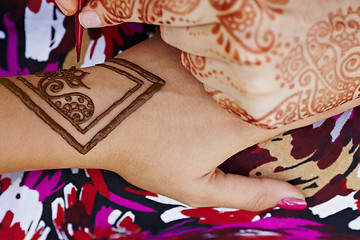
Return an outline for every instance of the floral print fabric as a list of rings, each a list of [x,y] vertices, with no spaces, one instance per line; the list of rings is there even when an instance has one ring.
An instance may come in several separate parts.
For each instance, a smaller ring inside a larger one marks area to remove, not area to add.
[[[221,166],[224,171],[253,176],[268,176],[285,180],[301,188],[306,193],[309,208],[299,211],[289,211],[276,208],[262,212],[249,212],[235,209],[217,208],[193,208],[171,199],[132,186],[115,173],[99,170],[70,169],[9,173],[0,176],[0,239],[147,239],[358,239],[360,235],[359,193],[360,185],[359,159],[360,123],[360,108],[355,108],[336,116],[303,128],[287,132],[271,140],[258,144],[243,151],[234,156]],[[2,0],[0,11],[0,77],[30,74],[44,70],[54,70],[74,64],[75,59],[74,20],[61,14],[52,0],[39,0],[25,1]],[[86,66],[96,64],[149,37],[153,29],[150,25],[129,24],[86,31],[83,56],[80,66]]]

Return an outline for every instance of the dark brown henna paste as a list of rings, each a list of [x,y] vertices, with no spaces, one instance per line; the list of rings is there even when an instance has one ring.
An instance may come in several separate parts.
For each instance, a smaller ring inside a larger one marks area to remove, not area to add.
[[[84,72],[73,67],[69,69],[62,69],[57,72],[42,72],[35,74],[41,78],[36,87],[23,77],[17,77],[21,82],[45,101],[55,110],[72,124],[80,133],[85,134],[107,115],[143,86],[145,80],[152,84],[141,94],[112,119],[105,127],[100,130],[84,145],[80,144],[73,135],[72,135],[62,126],[51,117],[32,100],[30,96],[15,84],[6,78],[0,78],[0,83],[21,99],[21,101],[55,131],[61,135],[64,139],[80,153],[85,154],[91,150],[98,143],[102,140],[124,120],[128,116],[140,107],[156,93],[166,83],[161,78],[143,69],[137,65],[123,59],[114,59],[107,59],[107,61],[121,66],[128,71],[123,70],[116,67],[104,64],[99,64],[98,66],[108,69],[117,73],[136,83],[136,85],[129,90],[102,113],[93,120],[90,124],[83,128],[80,125],[90,120],[94,113],[95,105],[90,97],[80,92],[61,93],[65,86],[71,89],[85,88],[90,89],[81,81],[88,73]],[[143,78],[143,81],[130,73],[134,72]]]
[[[65,84],[72,89],[80,88],[83,87],[89,89],[81,80],[89,73],[84,72],[73,67],[69,69],[61,69],[57,72],[53,71],[35,73],[37,77],[42,77],[38,83],[38,87],[36,87],[29,82],[23,77],[17,77],[17,79],[21,81],[29,88],[33,91],[64,117],[79,131],[84,134],[88,130],[83,130],[79,125],[88,121],[93,116],[95,108],[93,102],[90,97],[80,92],[60,93],[65,89]]]
[[[94,120],[87,126],[83,128],[79,125],[88,121],[94,115],[94,105],[91,99],[83,93],[75,92],[64,94],[59,94],[64,88],[64,83],[60,80],[64,80],[70,88],[74,88],[85,87],[89,89],[81,80],[84,76],[88,74],[73,67],[69,69],[60,69],[59,72],[44,72],[36,73],[36,76],[42,77],[38,84],[37,88],[34,86],[23,77],[16,78],[21,81],[49,104],[54,109],[70,122],[77,130],[83,134],[87,132],[116,107],[128,98],[132,94],[138,90],[142,86],[144,82],[141,80],[122,70],[113,67],[108,69],[110,69],[126,77],[137,84],[137,85],[124,94],[120,99],[116,101],[105,111]],[[59,95],[49,95],[52,93],[56,93]],[[46,93],[50,91],[50,94]],[[63,105],[62,102],[66,102]]]

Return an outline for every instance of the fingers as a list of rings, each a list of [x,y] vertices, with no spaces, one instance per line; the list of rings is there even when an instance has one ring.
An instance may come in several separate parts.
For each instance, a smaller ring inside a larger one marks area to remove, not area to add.
[[[215,17],[210,25],[204,25],[207,23],[202,21],[202,25],[192,25],[188,27],[178,28],[173,28],[169,26],[162,28],[162,37],[167,43],[189,53],[200,55],[243,64],[261,64],[262,62],[271,60],[271,53],[275,51],[278,46],[279,33],[275,30],[282,26],[277,26],[278,23],[270,15],[264,14],[264,8],[266,6],[273,10],[280,6],[273,8],[264,3],[260,3],[257,1],[211,1],[213,9],[209,12],[216,12]],[[275,5],[283,5],[278,1],[274,2]],[[277,9],[281,12],[283,10]]]
[[[122,23],[121,19],[114,16],[113,13],[115,10],[110,12],[102,5],[101,1],[96,0],[91,2],[85,5],[85,6],[82,10],[79,15],[79,20],[82,26],[86,28],[94,28],[115,25]],[[118,9],[118,11],[122,10],[122,13],[125,17],[127,13],[128,15],[129,13],[130,9]]]
[[[285,99],[300,89],[296,88],[289,90],[283,90],[279,88],[276,79],[277,72],[272,69],[271,65],[260,66],[240,66],[235,63],[229,63],[217,59],[204,57],[182,52],[181,55],[181,61],[185,68],[189,70],[195,78],[204,83],[205,89],[211,96],[216,101],[225,109],[241,118],[243,120],[254,125],[266,128],[275,128],[283,125],[293,119],[291,111],[285,112],[287,114],[278,114],[282,109],[287,107],[286,103],[282,104]],[[309,87],[304,87],[305,90]]]
[[[275,48],[276,42],[273,32],[258,33],[258,35],[252,34],[254,30],[250,28],[245,31],[240,31],[240,28],[229,30],[230,27],[223,24],[215,23],[188,27],[177,27],[165,26],[161,27],[161,36],[165,42],[183,51],[197,55],[219,59],[227,62],[250,65],[259,65],[270,61],[272,57],[270,53]]]
[[[202,180],[202,190],[198,192],[200,196],[196,205],[203,206],[224,207],[240,209],[251,211],[259,211],[275,207],[276,206],[286,209],[295,210],[304,209],[307,205],[301,192],[295,187],[288,183],[277,180],[265,178],[254,178],[231,174],[226,174],[218,169],[212,173],[206,176]]]
[[[253,68],[247,67],[235,66],[230,63],[216,59],[187,53],[188,52],[181,52],[181,62],[185,68],[191,72],[193,76],[206,85],[226,93],[230,95],[239,97],[251,94],[263,93],[261,92],[264,87],[263,82],[257,83],[259,79],[263,79],[263,72],[259,73],[259,71],[254,71]]]
[[[202,24],[213,22],[217,19],[215,10],[209,2],[210,1],[191,0],[183,1],[159,1],[143,0],[145,1],[135,0],[120,1],[114,0],[94,0],[87,4],[80,15],[80,21],[85,28],[106,26],[118,24],[122,22],[139,22],[160,25],[182,26]]]
[[[161,32],[161,36],[164,41],[170,45],[179,49],[185,52],[206,57],[210,57],[220,59],[225,59],[229,58],[229,54],[222,50],[221,44],[219,44],[217,40],[218,36],[212,32],[212,31],[217,24],[206,24],[206,25],[187,27],[181,27],[163,26],[160,28]]]
[[[77,11],[78,7],[78,1],[76,0],[55,0],[56,4],[65,15],[70,16],[74,15]]]

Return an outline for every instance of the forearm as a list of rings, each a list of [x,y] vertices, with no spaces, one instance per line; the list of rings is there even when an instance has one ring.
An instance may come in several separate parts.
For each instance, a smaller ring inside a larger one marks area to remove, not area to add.
[[[144,80],[146,74],[152,75],[144,70],[144,76],[138,75],[123,63],[108,63],[84,69],[63,70],[56,73],[46,72],[28,76],[5,78],[0,78],[0,117],[1,121],[0,130],[0,172],[10,172],[22,170],[77,167],[86,168],[100,167],[99,163],[114,155],[122,162],[128,147],[127,140],[135,128],[133,124],[122,126],[122,122],[144,105],[143,99],[151,98],[153,92],[147,93],[151,89],[159,88],[164,84],[161,79],[154,77],[148,81]],[[73,75],[65,79],[60,74]],[[133,54],[143,54],[135,50]]]
[[[166,124],[173,124],[173,128],[179,127],[168,117],[174,114],[174,109],[189,109],[185,112],[195,116],[199,115],[198,125],[202,125],[205,116],[195,112],[205,108],[209,119],[218,117],[225,121],[221,125],[231,128],[237,125],[238,120],[219,107],[203,90],[201,84],[190,75],[180,64],[178,51],[168,46],[158,39],[151,39],[117,56],[129,60],[158,76],[166,81],[165,86],[148,101],[132,113],[127,116],[102,139],[89,149],[85,149],[86,144],[93,140],[94,136],[110,124],[116,117],[119,112],[111,112],[86,133],[81,133],[75,126],[74,121],[69,121],[48,102],[55,104],[57,100],[47,99],[48,103],[28,87],[31,85],[40,91],[38,84],[42,77],[32,75],[20,78],[14,77],[3,79],[0,85],[0,117],[1,121],[0,130],[0,173],[38,169],[61,168],[114,168],[108,165],[108,161],[115,161],[119,169],[124,169],[135,154],[146,157],[144,152],[151,151],[151,145],[158,145],[157,151],[162,151],[167,155],[168,146],[161,146],[167,136],[159,134],[164,130]],[[85,93],[89,92],[94,103],[95,113],[87,123],[79,126],[83,129],[99,115],[128,91],[134,84],[127,77],[101,66],[95,66],[81,70],[87,73],[81,81],[91,89],[85,89]],[[33,103],[16,95],[18,90],[10,89],[5,83],[10,82],[31,98]],[[125,109],[135,98],[130,96],[130,101],[124,102],[119,109]],[[177,116],[173,116],[179,121],[185,122],[186,116],[182,119]],[[105,63],[120,69],[124,68],[112,63]],[[192,129],[194,120],[187,124]],[[218,128],[216,134],[221,134],[222,129]],[[76,88],[73,92],[81,91]]]
[[[59,72],[45,72],[39,75],[7,78],[0,78],[0,95],[2,99],[0,106],[0,117],[1,121],[0,130],[0,150],[1,154],[0,161],[1,172],[9,172],[23,170],[74,167],[96,167],[99,159],[105,156],[105,152],[109,152],[110,147],[114,148],[117,144],[100,144],[106,137],[110,123],[116,116],[117,112],[107,110],[111,104],[124,94],[131,84],[123,84],[125,77],[100,67],[94,67],[81,70],[63,70]],[[75,75],[84,75],[79,82]],[[68,78],[62,78],[61,74],[69,75]],[[121,141],[118,148],[121,153]],[[100,147],[93,149],[99,143]],[[85,86],[72,86],[78,84]]]
[[[127,169],[141,167],[141,161],[137,162],[133,159],[149,158],[154,157],[149,162],[149,168],[158,166],[156,158],[176,155],[184,157],[182,164],[192,164],[193,157],[186,156],[196,152],[198,160],[207,156],[202,149],[212,144],[216,150],[216,143],[221,143],[222,151],[214,150],[219,153],[219,164],[228,157],[245,148],[274,136],[289,129],[303,126],[338,113],[358,104],[356,100],[331,111],[273,130],[261,129],[244,122],[219,107],[205,92],[201,84],[186,70],[181,65],[179,59],[179,52],[163,43],[159,38],[153,38],[122,53],[118,56],[133,62],[166,81],[166,85],[148,101],[128,116],[91,149],[81,152],[81,146],[85,146],[96,134],[105,127],[116,117],[117,113],[112,112],[85,134],[81,133],[62,116],[54,114],[54,110],[47,102],[41,101],[36,102],[39,107],[53,119],[56,124],[67,127],[64,129],[82,145],[77,149],[58,131],[27,106],[23,101],[6,87],[0,84],[0,117],[1,121],[0,130],[0,172],[8,172],[38,169],[61,168],[100,168],[113,170],[123,175],[127,175]],[[108,69],[99,66],[83,69],[88,74],[83,79],[83,83],[88,86],[94,97],[95,108],[100,112],[104,112],[108,106],[121,96],[129,89],[128,85],[119,84],[119,81],[128,81],[126,77]],[[36,85],[40,78],[35,76],[25,76],[24,79]],[[24,83],[12,76],[9,80],[24,89]],[[30,90],[26,92],[33,97],[37,95]],[[180,128],[181,140],[175,129]],[[116,96],[111,100],[107,97],[112,94]],[[95,116],[88,121],[93,122]]]

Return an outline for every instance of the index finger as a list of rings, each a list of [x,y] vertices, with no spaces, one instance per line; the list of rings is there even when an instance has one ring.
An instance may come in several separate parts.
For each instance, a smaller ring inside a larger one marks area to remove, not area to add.
[[[135,0],[95,0],[87,4],[80,16],[80,20],[85,27],[97,27],[118,24],[124,22],[137,22],[160,25],[185,26],[205,24],[217,22],[217,9],[220,8],[227,10],[238,8],[243,0],[220,1],[215,0]],[[94,19],[90,19],[90,14],[95,19],[95,14],[96,13],[98,22],[96,25]]]

